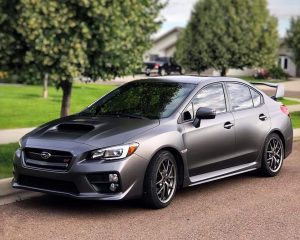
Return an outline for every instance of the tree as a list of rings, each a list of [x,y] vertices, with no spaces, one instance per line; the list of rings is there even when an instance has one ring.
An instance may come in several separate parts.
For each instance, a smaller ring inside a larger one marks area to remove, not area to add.
[[[293,50],[295,61],[298,67],[300,67],[300,17],[296,18],[292,18],[291,22],[291,26],[289,30],[287,32],[287,36],[286,41],[289,47]]]
[[[49,77],[48,73],[45,73],[43,81],[43,95],[42,93],[44,99],[48,98],[48,77]]]
[[[277,22],[276,18],[272,17],[267,9],[267,0],[224,0],[220,1],[210,0],[199,0],[194,7],[189,21],[186,28],[178,41],[176,55],[177,61],[186,68],[199,73],[209,68],[213,68],[219,70],[222,76],[226,75],[227,68],[231,68],[242,69],[246,67],[267,67],[271,66],[275,63],[277,47],[278,47]]]
[[[0,70],[15,72],[19,72],[24,70],[25,62],[25,54],[28,49],[27,48],[26,43],[24,39],[16,30],[17,25],[15,16],[17,15],[17,11],[14,6],[20,1],[17,0],[0,0]]]
[[[69,112],[72,86],[73,79],[82,76],[86,76],[95,80],[99,78],[106,79],[127,74],[131,74],[139,67],[143,53],[149,47],[150,37],[157,29],[159,25],[157,18],[159,11],[164,5],[158,0],[124,0],[120,1],[104,0],[68,0],[62,1],[50,0],[46,1],[32,0],[1,0],[1,9],[0,26],[0,36],[4,36],[3,42],[7,52],[0,53],[0,65],[13,71],[20,70],[27,74],[38,74],[42,80],[46,73],[51,81],[55,81],[56,85],[62,89],[63,93],[61,112],[61,116],[66,116]],[[15,58],[20,65],[19,69],[13,62]],[[19,50],[15,49],[16,44],[20,45]]]

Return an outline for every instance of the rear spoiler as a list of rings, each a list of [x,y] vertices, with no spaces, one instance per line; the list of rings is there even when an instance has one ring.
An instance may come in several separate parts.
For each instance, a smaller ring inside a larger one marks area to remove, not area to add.
[[[256,85],[262,85],[274,88],[276,88],[276,91],[275,96],[270,97],[273,98],[275,100],[279,98],[285,97],[284,96],[284,85],[281,83],[276,83],[260,82],[251,82],[251,84]]]

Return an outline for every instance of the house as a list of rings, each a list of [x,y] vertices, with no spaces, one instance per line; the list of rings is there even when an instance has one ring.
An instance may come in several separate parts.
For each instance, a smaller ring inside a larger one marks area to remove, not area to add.
[[[145,52],[143,57],[145,62],[148,61],[153,61],[157,57],[172,57],[176,50],[176,44],[180,35],[184,28],[179,27],[175,27],[162,35],[154,39],[153,43],[152,48]],[[293,58],[293,53],[286,45],[282,39],[278,50],[278,65],[289,75],[293,77],[300,76],[300,69],[296,67]],[[236,69],[229,69],[227,73],[228,76],[248,76],[253,75],[258,71],[255,69],[242,69],[244,70]],[[213,69],[209,69],[204,72],[200,75],[207,75],[216,76],[220,75],[219,71]]]
[[[300,76],[300,69],[298,68],[297,67],[294,61],[294,55],[292,50],[288,48],[284,40],[285,39],[281,39],[278,51],[278,66],[282,68],[284,72],[293,77]]]
[[[183,30],[183,28],[177,27],[174,28],[155,39],[154,39],[153,43],[152,48],[147,51],[144,55],[143,57],[144,61],[151,61],[155,60],[156,57],[171,57],[174,55],[176,48],[176,44],[178,40],[180,34]]]

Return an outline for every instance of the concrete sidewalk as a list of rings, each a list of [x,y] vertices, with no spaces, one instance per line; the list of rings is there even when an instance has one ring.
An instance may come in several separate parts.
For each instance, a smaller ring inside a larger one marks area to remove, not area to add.
[[[298,105],[289,105],[287,106],[289,110],[290,113],[295,112],[296,112],[300,111],[300,104],[296,104]]]
[[[19,139],[27,133],[33,130],[35,128],[22,128],[18,129],[10,129],[0,130],[0,144],[14,143],[19,141]]]
[[[137,80],[149,78],[143,74],[136,74],[138,75],[131,76],[117,77],[114,79],[107,81],[99,80],[95,82],[96,84],[103,85],[115,85],[119,86],[132,81]]]
[[[294,129],[293,132],[293,137],[294,141],[300,141],[300,128],[296,129]]]

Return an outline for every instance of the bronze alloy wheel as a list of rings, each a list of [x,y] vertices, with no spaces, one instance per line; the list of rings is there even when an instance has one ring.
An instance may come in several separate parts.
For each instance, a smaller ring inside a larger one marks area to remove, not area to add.
[[[149,166],[145,177],[144,186],[145,193],[144,198],[147,205],[152,208],[163,208],[169,205],[175,195],[177,186],[177,167],[176,160],[174,156],[171,152],[164,150],[157,153],[152,159]]]
[[[267,145],[267,163],[269,167],[269,169],[273,172],[277,172],[280,168],[282,164],[283,158],[283,149],[282,142],[277,139],[279,138],[273,137],[269,140],[269,141]]]
[[[281,139],[277,134],[273,133],[267,137],[267,138],[265,142],[264,151],[260,171],[262,175],[271,177],[277,175],[281,169],[284,157],[284,147],[283,143]]]
[[[174,194],[176,185],[176,173],[175,166],[173,162],[167,158],[166,157],[160,164],[157,170],[156,186],[157,190],[157,195],[159,199],[162,203],[166,203],[167,202],[171,199]]]

